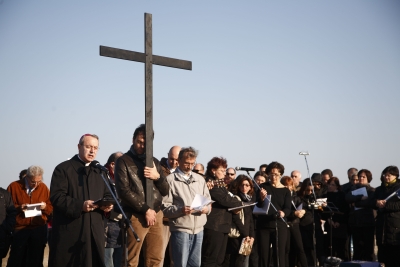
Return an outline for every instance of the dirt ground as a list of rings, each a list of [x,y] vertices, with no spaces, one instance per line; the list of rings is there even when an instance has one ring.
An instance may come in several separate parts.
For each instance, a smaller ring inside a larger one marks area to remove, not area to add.
[[[44,253],[44,257],[43,264],[44,267],[48,267],[48,258],[49,250],[48,245],[46,245]],[[1,267],[6,267],[8,258],[8,254],[7,257],[3,259],[2,258],[2,263]]]

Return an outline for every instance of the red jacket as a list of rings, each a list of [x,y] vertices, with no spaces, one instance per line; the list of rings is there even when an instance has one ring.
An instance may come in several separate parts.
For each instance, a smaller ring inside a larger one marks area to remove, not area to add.
[[[7,189],[11,194],[12,199],[16,209],[17,209],[16,223],[15,228],[16,230],[24,228],[33,228],[44,225],[46,224],[48,216],[52,213],[53,207],[49,199],[50,195],[49,189],[44,183],[40,183],[36,188],[36,189],[32,191],[30,196],[28,195],[27,190],[25,183],[26,178],[21,180],[13,182],[9,185]],[[21,204],[32,204],[39,203],[41,202],[45,202],[46,206],[44,210],[42,210],[42,216],[38,216],[25,218],[25,214],[21,209]]]

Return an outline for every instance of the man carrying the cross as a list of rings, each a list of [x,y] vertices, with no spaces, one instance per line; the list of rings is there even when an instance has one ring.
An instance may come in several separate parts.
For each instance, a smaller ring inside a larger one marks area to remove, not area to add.
[[[163,214],[161,210],[162,197],[167,195],[169,191],[169,186],[162,173],[159,161],[153,157],[154,164],[152,168],[146,167],[145,162],[145,125],[141,124],[134,132],[133,137],[133,144],[128,152],[116,160],[115,171],[116,188],[124,209],[126,213],[131,214],[130,220],[135,231],[140,239],[137,243],[132,231],[128,231],[128,238],[127,242],[128,254],[128,266],[138,266],[140,252],[143,251],[144,255],[145,266],[159,266],[164,257],[163,240],[161,240],[163,228]],[[154,201],[153,205],[146,203],[146,179],[152,180]]]

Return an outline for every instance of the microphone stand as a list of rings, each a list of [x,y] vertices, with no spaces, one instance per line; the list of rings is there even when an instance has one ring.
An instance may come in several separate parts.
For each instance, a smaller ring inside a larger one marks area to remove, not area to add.
[[[316,246],[316,242],[315,227],[315,218],[314,209],[314,205],[312,205],[312,210],[313,228],[313,233],[312,231],[313,237],[312,235],[313,243],[313,250],[314,266],[317,266]],[[312,192],[314,197],[314,201],[316,201],[317,200],[314,189],[314,186],[313,186],[311,177],[308,164],[307,157],[308,151],[307,154],[303,154],[304,156],[305,161],[308,173],[309,181],[310,179],[310,184],[312,187]],[[310,205],[310,202],[309,203]]]
[[[100,170],[101,174],[101,176],[103,180],[110,192],[112,196],[120,210],[125,222],[125,224],[127,227],[128,225],[131,230],[137,242],[140,242],[140,239],[136,233],[133,227],[131,222],[127,217],[121,206],[108,181],[110,178],[108,174],[108,172],[106,172],[108,180],[105,178],[103,174],[104,170]],[[127,266],[126,255],[126,246],[127,244],[125,234],[125,229],[123,229],[122,244],[124,249],[123,252],[124,266]]]
[[[327,203],[329,204],[325,207],[330,211],[325,211],[322,213],[328,213],[330,217],[330,257],[324,262],[328,262],[330,265],[331,266],[336,266],[333,264],[336,264],[339,259],[337,258],[333,258],[333,254],[332,237],[332,228],[333,216],[334,214],[338,214],[343,215],[343,213],[339,211],[339,209],[332,203]],[[332,206],[332,208],[328,205],[331,204]]]

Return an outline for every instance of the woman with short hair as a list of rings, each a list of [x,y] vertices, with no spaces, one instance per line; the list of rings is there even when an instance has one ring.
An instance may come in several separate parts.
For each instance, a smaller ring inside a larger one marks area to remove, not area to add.
[[[354,251],[352,260],[373,261],[374,249],[374,242],[375,220],[373,209],[373,206],[368,198],[373,196],[375,189],[369,185],[372,179],[372,174],[368,169],[363,169],[358,172],[359,183],[355,185],[351,188],[351,191],[346,194],[346,199],[347,203],[351,204],[351,207],[349,215],[349,224],[353,240],[353,251]],[[368,197],[361,194],[355,193],[352,191],[365,187]]]
[[[229,208],[238,207],[243,205],[243,202],[234,197],[226,188],[223,181],[226,173],[227,163],[226,159],[219,157],[214,157],[207,163],[206,181],[211,181],[214,183],[214,187],[209,190],[212,200],[215,201],[212,205],[212,210],[207,218],[207,222],[204,226],[204,232],[202,248],[202,262],[201,266],[206,267],[214,267],[222,265],[224,261],[225,254],[228,238],[228,234],[231,228],[232,220],[232,213],[227,210]]]
[[[266,204],[265,201],[267,195],[271,195],[271,204],[267,214],[258,216],[257,223],[257,232],[256,236],[258,241],[260,262],[262,266],[269,266],[269,248],[272,243],[274,250],[274,266],[286,266],[285,259],[285,253],[288,230],[288,225],[283,221],[286,221],[286,216],[290,214],[291,210],[291,193],[280,181],[284,171],[284,166],[278,162],[273,162],[268,165],[266,171],[269,177],[269,182],[260,185],[261,189],[259,194],[257,197],[257,206],[262,207]],[[276,212],[273,206],[274,206],[277,210]],[[275,238],[277,234],[279,238]]]

